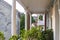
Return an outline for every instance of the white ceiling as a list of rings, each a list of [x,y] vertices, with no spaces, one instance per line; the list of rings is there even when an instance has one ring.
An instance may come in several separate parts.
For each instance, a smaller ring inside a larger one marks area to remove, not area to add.
[[[28,7],[31,12],[44,12],[47,6],[49,5],[50,1],[51,0],[17,0],[18,2],[23,4],[26,9]]]

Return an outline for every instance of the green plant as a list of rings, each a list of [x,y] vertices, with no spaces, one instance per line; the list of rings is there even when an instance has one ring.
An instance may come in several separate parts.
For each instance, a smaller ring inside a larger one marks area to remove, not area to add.
[[[4,34],[1,32],[0,33],[0,40],[5,40]]]
[[[43,20],[43,16],[41,14],[39,17],[40,20]]]
[[[48,29],[46,33],[48,34],[48,40],[53,40],[53,31],[54,30],[50,29],[49,30]]]
[[[25,15],[23,14],[21,14],[20,19],[20,30],[23,30],[25,27]]]
[[[41,36],[42,32],[40,27],[35,28],[37,27],[32,27],[31,30],[27,30],[26,32],[26,30],[22,31],[21,38],[21,40],[40,40],[41,38]]]
[[[30,17],[32,18],[31,21],[33,23],[35,23],[36,22],[34,18],[35,17]]]
[[[23,29],[24,30],[20,30],[20,36],[21,40],[24,38],[24,35],[26,31]]]
[[[52,29],[49,29],[45,31],[42,31],[42,39],[45,40],[53,40],[53,33]]]
[[[53,40],[53,31],[51,29],[45,30],[47,31],[42,31],[42,27],[32,27],[31,30],[24,30],[20,31],[22,32],[20,36],[21,40]]]
[[[17,35],[13,35],[9,40],[18,40],[18,36]]]

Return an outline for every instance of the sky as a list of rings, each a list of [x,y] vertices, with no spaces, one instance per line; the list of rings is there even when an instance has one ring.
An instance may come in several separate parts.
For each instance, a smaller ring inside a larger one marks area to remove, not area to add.
[[[24,9],[16,0],[16,8],[19,12],[24,13],[25,10]],[[5,1],[12,6],[12,0],[3,0]]]
[[[32,14],[32,16],[36,16],[37,18],[37,14]]]

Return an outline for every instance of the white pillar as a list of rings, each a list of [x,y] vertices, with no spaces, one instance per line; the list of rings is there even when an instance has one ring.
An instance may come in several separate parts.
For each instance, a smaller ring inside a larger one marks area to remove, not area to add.
[[[38,24],[37,24],[39,27],[40,23],[39,24],[40,19],[39,18],[40,14],[36,14],[38,15],[37,22],[38,20]]]
[[[25,30],[27,30],[27,13],[25,11]]]
[[[60,0],[58,0],[58,5],[59,17],[59,40],[60,40]]]
[[[12,35],[16,35],[16,0],[11,0],[13,1],[12,4],[12,12],[11,19],[12,17],[11,22],[11,29],[12,33],[11,31]]]
[[[60,8],[59,10],[59,40],[60,40]]]
[[[30,14],[30,30],[32,27],[32,19],[31,21],[32,17],[31,12]]]
[[[53,11],[52,18],[52,24],[54,35],[54,40],[59,40],[59,29],[60,31],[59,26],[59,18],[58,7],[57,2],[56,2],[53,7]]]

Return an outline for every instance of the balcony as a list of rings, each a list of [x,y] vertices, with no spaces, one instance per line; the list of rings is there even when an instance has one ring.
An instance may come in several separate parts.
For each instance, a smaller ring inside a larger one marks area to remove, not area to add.
[[[32,14],[35,14],[39,16],[39,14],[44,14],[44,22],[42,23],[44,28],[44,31],[46,31],[47,29],[53,29],[53,33],[54,35],[53,35],[54,37],[53,38],[54,40],[60,40],[59,36],[60,37],[60,31],[59,31],[60,30],[60,5],[59,4],[60,4],[60,1],[59,0],[10,0],[9,2],[8,0],[0,0],[0,14],[1,15],[0,18],[1,20],[0,20],[0,25],[1,27],[0,27],[0,31],[2,31],[2,29],[3,29],[3,31],[6,31],[4,32],[5,33],[5,35],[9,35],[10,37],[11,35],[16,35],[17,34],[17,31],[16,30],[19,30],[17,28],[18,26],[17,22],[16,21],[18,21],[19,24],[20,20],[19,18],[20,16],[19,15],[20,15],[20,13],[24,13],[25,14],[25,30],[31,30],[32,27],[32,22],[31,22],[31,19],[32,19]],[[37,23],[38,26],[40,26],[41,21]],[[7,27],[4,28],[4,29],[3,28],[4,26],[6,26],[6,25],[10,25],[10,27],[7,26]],[[40,19],[38,18],[37,22]],[[7,20],[8,20],[8,23],[7,23]],[[2,23],[2,22],[4,22]],[[3,25],[5,25],[3,26]],[[9,28],[11,28],[9,29]],[[7,6],[8,5],[8,6]],[[9,18],[8,18],[9,17]],[[6,19],[7,19],[7,20]],[[2,26],[1,25],[2,25]],[[48,27],[48,28],[47,28]],[[9,31],[8,30],[9,30]],[[7,32],[8,31],[8,32]],[[7,34],[6,34],[7,33]],[[10,34],[10,35],[9,34]]]

